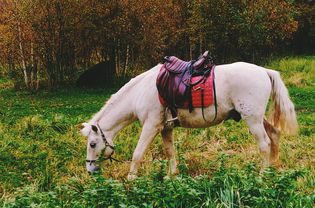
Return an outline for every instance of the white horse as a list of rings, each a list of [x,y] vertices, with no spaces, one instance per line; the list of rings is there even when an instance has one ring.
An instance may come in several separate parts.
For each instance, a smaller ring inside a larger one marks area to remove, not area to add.
[[[213,105],[204,109],[204,114],[208,121],[204,121],[200,107],[194,109],[191,113],[186,109],[178,109],[178,118],[181,126],[188,128],[201,128],[216,125],[220,123],[235,113],[239,115],[245,120],[256,140],[263,158],[263,168],[276,163],[278,159],[278,149],[279,129],[288,134],[296,134],[298,127],[294,106],[289,97],[288,92],[278,72],[255,65],[241,62],[236,63],[216,66],[215,71],[215,79],[217,99],[217,116],[215,120],[211,119],[215,117],[215,109]],[[157,134],[161,133],[166,154],[169,161],[171,175],[177,173],[174,144],[173,139],[173,129],[166,126],[166,120],[169,116],[165,107],[160,104],[156,84],[156,79],[162,65],[160,64],[132,79],[108,100],[105,105],[88,123],[84,123],[81,133],[88,138],[87,145],[87,158],[86,167],[88,171],[92,172],[99,169],[96,162],[102,153],[106,157],[110,157],[114,150],[114,145],[113,141],[116,134],[123,128],[138,119],[142,125],[142,132],[133,155],[129,174],[127,178],[132,179],[136,177],[138,167],[147,149]],[[274,103],[269,122],[263,118],[264,116],[270,94]]]

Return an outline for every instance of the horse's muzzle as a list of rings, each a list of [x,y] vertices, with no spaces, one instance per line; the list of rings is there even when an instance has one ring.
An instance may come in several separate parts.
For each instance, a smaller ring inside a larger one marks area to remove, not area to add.
[[[95,166],[93,162],[92,164],[88,162],[86,164],[86,168],[88,172],[92,173],[100,170],[100,167],[96,165]]]

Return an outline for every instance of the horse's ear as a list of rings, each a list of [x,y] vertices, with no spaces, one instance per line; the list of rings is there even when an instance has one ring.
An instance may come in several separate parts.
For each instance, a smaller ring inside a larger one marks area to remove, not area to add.
[[[97,133],[98,129],[97,126],[93,125],[91,125],[93,131]]]
[[[90,125],[87,123],[82,123],[81,125],[82,129]]]
[[[91,130],[91,125],[90,125],[87,123],[82,123],[82,127],[83,127],[80,131],[83,136],[88,136]]]

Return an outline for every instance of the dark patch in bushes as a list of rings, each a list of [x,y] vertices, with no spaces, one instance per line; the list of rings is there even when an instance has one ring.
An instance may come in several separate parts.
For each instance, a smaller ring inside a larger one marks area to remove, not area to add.
[[[111,86],[114,82],[116,76],[115,71],[115,64],[111,61],[105,61],[97,64],[86,70],[78,79],[76,83],[77,86],[79,87],[94,88],[107,87]]]

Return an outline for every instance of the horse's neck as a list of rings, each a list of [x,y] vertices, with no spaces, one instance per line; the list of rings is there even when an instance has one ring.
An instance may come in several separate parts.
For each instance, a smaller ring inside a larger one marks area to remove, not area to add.
[[[125,85],[107,101],[106,105],[92,118],[91,123],[98,123],[100,126],[107,134],[106,136],[113,138],[117,132],[135,120],[134,105],[133,99],[135,99],[135,94],[134,96],[136,86],[138,82],[142,80],[143,75],[140,75],[130,81]]]
[[[128,96],[122,96],[122,98],[117,101],[116,102],[107,104],[103,110],[103,114],[102,115],[97,122],[100,126],[107,134],[106,136],[109,137],[113,138],[116,134],[116,133],[129,124],[133,121],[135,120],[132,115],[133,115],[133,109],[131,105],[130,107],[130,97]]]
[[[137,119],[136,104],[135,100],[144,93],[140,93],[147,88],[147,82],[154,83],[151,79],[155,79],[156,76],[149,76],[156,73],[157,73],[160,68],[160,65],[158,65],[150,70],[141,74],[136,77],[132,79],[125,85],[115,94],[111,97],[105,106],[92,118],[91,123],[98,123],[102,129],[106,132],[108,137],[114,138],[117,132],[129,124]],[[152,86],[155,87],[155,85]]]

